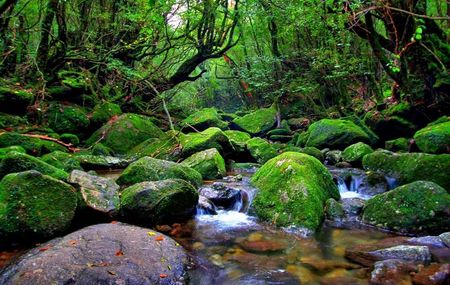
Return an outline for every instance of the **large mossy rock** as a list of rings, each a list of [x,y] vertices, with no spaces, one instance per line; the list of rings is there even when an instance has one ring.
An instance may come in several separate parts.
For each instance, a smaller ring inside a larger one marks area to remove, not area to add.
[[[342,157],[345,161],[350,162],[361,162],[363,157],[367,154],[374,152],[374,150],[368,145],[364,143],[360,142],[357,143],[352,145],[351,145],[344,149],[342,153]]]
[[[181,122],[181,126],[183,130],[190,131],[202,131],[207,129],[211,127],[216,127],[220,129],[224,130],[228,127],[228,123],[222,120],[218,112],[215,108],[205,108],[192,114]]]
[[[120,106],[116,104],[108,102],[104,102],[95,106],[92,112],[91,121],[93,125],[98,127],[101,126],[106,123],[112,118],[116,116],[120,116],[122,113]]]
[[[23,238],[27,240],[34,238],[49,238],[68,229],[74,216],[77,205],[77,199],[76,190],[71,186],[61,181],[33,170],[24,172],[12,173],[4,177],[0,183],[0,237],[3,236],[7,238],[16,237]]]
[[[424,181],[417,181],[412,183],[404,185],[385,193],[377,195],[368,200],[365,206],[363,214],[363,221],[370,224],[380,227],[401,232],[414,232],[429,231],[441,233],[450,229],[450,196],[444,188],[432,182]]]
[[[318,228],[324,216],[324,207],[325,203],[329,198],[333,198],[337,200],[340,198],[339,192],[328,170],[322,165],[320,161],[313,157],[305,154],[293,152],[286,152],[270,160],[259,169],[252,178],[252,183],[261,190],[257,193],[253,203],[258,216],[265,220],[271,221],[279,226],[288,226],[292,225],[306,228],[313,231]]]
[[[0,129],[9,128],[16,128],[27,124],[27,119],[21,116],[18,116],[4,113],[0,113]]]
[[[221,178],[226,175],[225,161],[218,151],[214,148],[199,152],[185,159],[181,164],[192,168],[197,171],[202,175],[203,179],[207,180]]]
[[[450,152],[450,121],[448,121],[443,123],[435,124],[426,127],[420,130],[414,135],[414,139],[417,145],[421,151],[428,153],[446,153]]]
[[[25,149],[23,147],[19,146],[10,146],[8,147],[0,148],[0,160],[4,158],[4,157],[7,153],[15,151],[16,152],[22,153],[26,153]]]
[[[179,161],[181,153],[179,145],[179,140],[177,136],[171,134],[166,137],[158,139],[159,138],[151,138],[143,142],[136,146],[127,153],[131,157],[135,157],[140,158],[146,156],[148,156],[159,159],[173,161]]]
[[[268,161],[270,159],[274,157],[278,154],[276,149],[267,141],[261,138],[257,137],[256,137],[247,141],[246,146],[251,156],[256,162],[260,163],[264,163]]]
[[[390,140],[385,142],[385,149],[390,151],[397,152],[408,152],[408,150],[410,146],[410,140],[406,138],[396,138],[398,139]]]
[[[0,89],[0,112],[3,112],[13,114],[25,114],[28,106],[33,102],[34,96],[32,92],[16,86],[15,87],[1,86]]]
[[[352,144],[359,142],[369,143],[370,141],[368,134],[353,122],[346,120],[323,119],[312,124],[308,130],[309,136],[305,146],[312,146],[320,149],[324,148],[339,149],[343,149]]]
[[[223,132],[225,133],[225,134],[228,138],[235,152],[244,152],[246,149],[246,145],[247,141],[251,139],[251,137],[248,133],[234,130],[227,130]]]
[[[0,135],[0,147],[19,146],[24,148],[28,154],[38,156],[53,152],[54,151],[60,151],[65,152],[68,150],[61,145],[54,142],[49,141],[40,139],[39,138],[31,137],[12,132],[7,132]]]
[[[73,170],[80,170],[84,169],[82,168],[80,163],[76,158],[75,154],[71,154],[64,152],[57,151],[50,153],[40,157],[40,160],[54,166],[67,172],[71,172]]]
[[[186,284],[186,268],[188,264],[188,257],[183,248],[171,238],[149,229],[119,223],[115,224],[97,224],[74,232],[62,238],[55,239],[29,251],[18,260],[14,262],[5,269],[0,276],[0,284],[9,285],[15,284],[30,285],[71,284]]]
[[[45,162],[39,159],[32,156],[26,154],[13,151],[6,154],[0,163],[0,179],[6,175],[10,173],[27,171],[28,170],[35,170],[52,177],[57,179],[64,180],[68,177],[68,173]]]
[[[151,119],[145,116],[127,113],[120,116],[116,119],[110,121],[95,132],[86,142],[89,146],[100,142],[104,145],[110,148],[115,152],[119,154],[126,154],[131,149],[149,138],[160,138],[166,136],[151,120]]]
[[[213,127],[207,129],[202,132],[196,133],[190,133],[186,135],[181,135],[179,139],[182,150],[182,157],[188,157],[198,152],[208,149],[215,148],[225,157],[232,149],[231,143],[228,138],[223,131],[218,128]]]
[[[46,119],[49,127],[58,133],[79,133],[88,127],[90,122],[84,109],[78,106],[74,105],[70,106],[68,105],[56,104],[52,104],[47,110],[45,114]]]
[[[398,185],[409,183],[420,180],[431,181],[450,191],[450,155],[444,154],[437,155],[418,153],[398,153],[398,154],[385,151],[376,151],[363,157],[363,166],[365,170],[375,171],[396,179]]]
[[[263,108],[242,117],[237,118],[232,121],[233,126],[239,130],[246,132],[253,136],[259,136],[263,135],[272,129],[276,124],[276,110],[273,106],[269,108]]]
[[[168,180],[140,182],[125,189],[121,192],[121,211],[125,219],[138,224],[147,226],[159,224],[170,224],[190,217],[195,214],[195,210],[199,197],[197,191],[190,183],[180,179],[166,179]]]
[[[200,173],[191,168],[178,163],[148,157],[144,157],[130,164],[116,181],[120,185],[131,185],[146,181],[153,181],[176,178],[185,180],[196,186],[200,186],[202,182],[202,177]]]

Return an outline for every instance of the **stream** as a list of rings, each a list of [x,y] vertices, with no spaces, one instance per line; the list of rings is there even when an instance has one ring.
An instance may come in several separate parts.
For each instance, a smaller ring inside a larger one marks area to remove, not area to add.
[[[306,237],[288,232],[258,220],[252,212],[251,202],[257,191],[250,184],[251,172],[231,173],[225,179],[206,183],[202,188],[209,188],[213,185],[217,184],[239,190],[244,193],[230,205],[226,208],[218,207],[216,215],[207,214],[203,209],[198,209],[196,217],[184,224],[180,234],[176,238],[192,255],[197,266],[191,270],[191,284],[300,284],[336,284],[340,282],[344,284],[367,284],[366,271],[359,266],[346,260],[344,256],[345,249],[357,244],[373,242],[388,237],[388,234],[368,229],[339,229],[325,225],[320,232],[311,237]],[[368,199],[370,195],[358,192],[366,179],[362,175],[351,175],[350,180],[346,182],[339,169],[335,169],[335,179],[343,198],[353,198]],[[241,180],[236,181],[235,175],[242,176]]]

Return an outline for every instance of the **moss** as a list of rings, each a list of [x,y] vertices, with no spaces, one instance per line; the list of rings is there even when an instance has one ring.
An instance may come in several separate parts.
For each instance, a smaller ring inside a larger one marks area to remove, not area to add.
[[[267,135],[267,136],[278,135],[288,136],[291,135],[291,131],[287,129],[279,128],[278,129],[274,129],[268,132]]]
[[[361,162],[363,157],[367,154],[372,153],[374,150],[368,145],[364,143],[360,142],[355,144],[351,145],[344,149],[342,153],[342,157],[344,161],[351,162]]]
[[[363,221],[370,224],[402,232],[412,232],[427,231],[440,232],[450,230],[450,222],[448,210],[450,207],[450,195],[441,187],[433,182],[421,181],[417,181],[412,183],[404,185],[385,193],[377,195],[367,201],[363,214]]]
[[[223,177],[226,173],[225,162],[223,158],[217,150],[213,148],[214,149],[209,149],[192,155],[184,160],[181,164],[192,168],[197,171],[202,175],[203,179],[215,179]]]
[[[368,135],[369,139],[370,145],[374,145],[378,144],[379,140],[379,139],[378,135],[374,132],[358,117],[354,115],[346,117],[340,119],[351,121],[354,123],[359,127]]]
[[[13,151],[6,154],[0,164],[0,178],[10,173],[19,172],[30,170],[35,170],[40,172],[43,174],[51,176],[57,179],[65,180],[67,178],[68,174],[64,171],[44,162],[39,159],[26,154]]]
[[[309,137],[310,133],[311,132],[306,131],[305,132],[297,133],[298,135],[297,139],[295,143],[296,146],[301,147],[305,147]]]
[[[91,151],[92,155],[99,156],[112,156],[114,153],[111,148],[107,147],[100,143],[98,143],[93,146]]]
[[[237,151],[241,152],[245,151],[246,146],[246,142],[251,139],[251,136],[247,133],[239,131],[233,130],[227,130],[225,131],[224,132],[226,136],[227,136],[235,151]]]
[[[450,121],[450,117],[446,116],[443,116],[434,121],[428,124],[427,127],[443,123],[448,122]]]
[[[400,103],[393,105],[392,105],[387,109],[383,111],[383,114],[386,116],[398,116],[402,117],[407,116],[411,109],[411,105],[409,103],[405,102],[400,102]]]
[[[85,76],[81,72],[66,70],[65,70],[58,72],[58,74],[57,75],[64,87],[72,89],[82,89],[80,90],[86,89],[88,85],[86,81]]]
[[[343,205],[332,198],[331,198],[326,201],[325,208],[325,215],[327,219],[334,221],[340,221],[344,219],[345,218],[345,214]]]
[[[77,135],[72,134],[68,133],[64,133],[63,135],[62,133],[59,139],[65,143],[71,144],[75,146],[79,145],[80,141]]]
[[[365,114],[364,123],[368,126],[379,136],[382,141],[391,140],[400,137],[409,137],[413,135],[415,127],[414,124],[403,118],[398,116],[387,116],[382,113],[376,111],[372,111]]]
[[[125,219],[132,221],[141,225],[149,226],[151,225],[172,223],[181,219],[186,218],[192,215],[198,202],[198,192],[187,182],[180,179],[171,179],[162,181],[148,182],[144,182],[136,184],[123,190],[121,197],[122,212]]]
[[[310,134],[306,144],[306,146],[313,146],[320,149],[327,147],[337,149],[342,149],[354,143],[361,142],[369,143],[370,141],[369,136],[358,126],[351,121],[343,120],[323,119],[314,123],[309,127],[308,131]]]
[[[130,164],[124,171],[121,176],[117,180],[118,185],[132,185],[136,183],[147,181],[153,181],[174,178],[183,179],[195,186],[200,186],[202,182],[202,175],[195,170],[189,167],[173,162],[156,159],[148,157],[144,157]]]
[[[390,140],[385,142],[385,149],[396,152],[407,152],[409,148],[409,139],[405,138],[396,138],[398,139]]]
[[[100,126],[108,122],[112,117],[116,116],[120,116],[122,113],[120,106],[116,104],[108,102],[103,102],[105,103],[98,104],[95,106],[92,112],[92,116],[91,121],[95,126]]]
[[[27,124],[27,119],[20,116],[18,116],[2,113],[0,113],[0,129],[9,128],[16,128]]]
[[[68,228],[74,216],[77,205],[77,197],[74,188],[63,182],[42,174],[36,171],[28,171],[24,172],[10,174],[4,177],[0,183],[0,206],[0,225],[0,232],[7,237],[21,237],[30,240],[30,238],[49,238],[57,234],[62,232]]]
[[[437,155],[418,153],[399,153],[397,154],[384,151],[376,151],[363,157],[363,166],[365,170],[376,171],[390,177],[395,178],[400,185],[420,180],[432,181],[448,190],[450,190],[450,161],[450,155],[444,154]]]
[[[100,142],[104,145],[112,149],[116,153],[121,154],[125,154],[135,146],[150,138],[161,138],[166,135],[155,125],[151,122],[150,118],[141,115],[131,114],[123,114],[116,119],[110,121],[95,132],[86,142],[87,144],[92,145]]]
[[[82,154],[78,154],[74,156],[74,157],[80,164],[84,169],[89,170],[94,170],[117,169],[122,169],[126,167],[130,164],[130,161],[126,159],[117,157],[98,155]]]
[[[8,153],[13,151],[21,153],[26,153],[25,149],[23,147],[19,146],[8,146],[10,147],[0,148],[0,159],[1,159]]]
[[[178,161],[180,158],[180,151],[178,143],[178,139],[176,135],[168,135],[168,137],[160,139],[156,138],[151,138],[143,142],[132,149],[127,153],[131,157],[136,157],[140,158],[146,156],[152,157],[154,158],[172,161]]]
[[[228,113],[220,112],[219,115],[221,119],[222,120],[228,122],[230,122],[239,117],[236,114],[232,113]]]
[[[32,92],[25,90],[20,87],[14,86],[13,87],[7,86],[0,86],[0,111],[3,112],[15,114],[24,114],[28,106],[33,102],[34,96]]]
[[[314,147],[304,147],[299,150],[300,153],[304,153],[314,157],[320,161],[323,162],[324,160],[324,154],[318,149]]]
[[[220,116],[215,108],[205,108],[192,114],[181,122],[181,126],[184,130],[197,131],[202,131],[208,128],[212,127],[216,127],[223,130],[228,127],[228,123],[221,120]]]
[[[79,133],[84,130],[88,126],[90,121],[85,112],[83,108],[74,105],[72,106],[66,106],[59,104],[52,104],[47,110],[45,114],[46,119],[49,127],[59,133]]]
[[[19,146],[23,147],[28,154],[38,156],[55,151],[62,151],[64,152],[68,150],[59,144],[49,141],[31,137],[12,132],[8,132],[6,133],[0,134],[0,147]]]
[[[271,135],[269,138],[269,140],[276,142],[285,143],[290,142],[293,138],[292,136],[288,135]]]
[[[56,151],[49,154],[47,154],[39,158],[43,161],[55,167],[63,170],[67,172],[70,172],[75,169],[82,170],[82,168],[79,162],[75,157],[73,154],[66,153],[58,151]]]
[[[239,118],[234,119],[232,123],[237,129],[248,133],[253,136],[258,135],[263,135],[274,127],[276,122],[276,111],[274,107],[260,109],[254,112]]]
[[[231,143],[225,133],[218,128],[211,127],[207,129],[202,132],[198,133],[192,133],[185,135],[180,135],[180,142],[182,149],[182,156],[187,157],[193,154],[201,151],[206,149],[215,148],[224,156],[232,149]]]
[[[246,145],[248,150],[253,158],[254,158],[256,162],[260,163],[264,163],[270,159],[276,156],[277,156],[277,152],[275,148],[267,141],[261,138],[256,137],[249,140],[248,140]]]
[[[446,153],[450,152],[450,121],[442,123],[431,125],[420,130],[414,135],[414,139],[417,145],[421,151],[428,153]]]
[[[327,199],[331,198],[340,199],[339,192],[334,182],[331,175],[325,167],[318,160],[311,156],[302,153],[286,152],[270,160],[259,169],[252,178],[252,183],[260,189],[254,200],[255,211],[262,219],[271,221],[279,226],[285,226],[294,225],[308,228],[315,231],[319,226],[323,218],[324,213],[323,208]]]

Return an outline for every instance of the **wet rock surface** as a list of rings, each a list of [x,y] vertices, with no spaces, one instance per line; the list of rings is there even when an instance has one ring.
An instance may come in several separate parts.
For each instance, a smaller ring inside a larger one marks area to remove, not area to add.
[[[216,182],[211,185],[203,187],[199,189],[199,194],[205,197],[211,201],[217,206],[225,207],[226,209],[232,207],[235,203],[237,201],[241,200],[243,196],[240,189],[233,188],[224,183]]]
[[[185,251],[172,239],[157,232],[148,229],[117,223],[119,224],[101,224],[88,227],[70,234],[62,238],[55,239],[32,250],[23,256],[17,261],[9,266],[0,273],[0,284],[21,284],[25,285],[56,284],[179,284],[185,284],[185,270],[188,260]]]

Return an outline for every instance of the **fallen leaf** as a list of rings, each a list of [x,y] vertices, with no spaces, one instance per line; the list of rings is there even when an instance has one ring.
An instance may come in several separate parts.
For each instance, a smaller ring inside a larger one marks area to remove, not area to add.
[[[158,236],[154,239],[157,241],[163,241],[164,239],[164,237],[162,236]]]
[[[117,221],[112,221],[109,223],[113,224],[117,224],[119,222]]]
[[[77,244],[77,240],[70,240],[69,243],[71,246],[76,246]]]
[[[169,276],[166,274],[160,274],[160,278],[166,278]]]
[[[51,248],[49,247],[51,246],[46,246],[46,247],[39,248],[39,251],[44,252],[42,251],[46,251]]]
[[[125,254],[120,250],[119,250],[114,254],[117,256],[122,256]]]
[[[147,236],[154,236],[157,234],[154,232],[150,232],[150,230],[147,234],[149,235]]]
[[[117,273],[113,271],[107,270],[107,271],[109,274],[114,276],[118,274]]]

